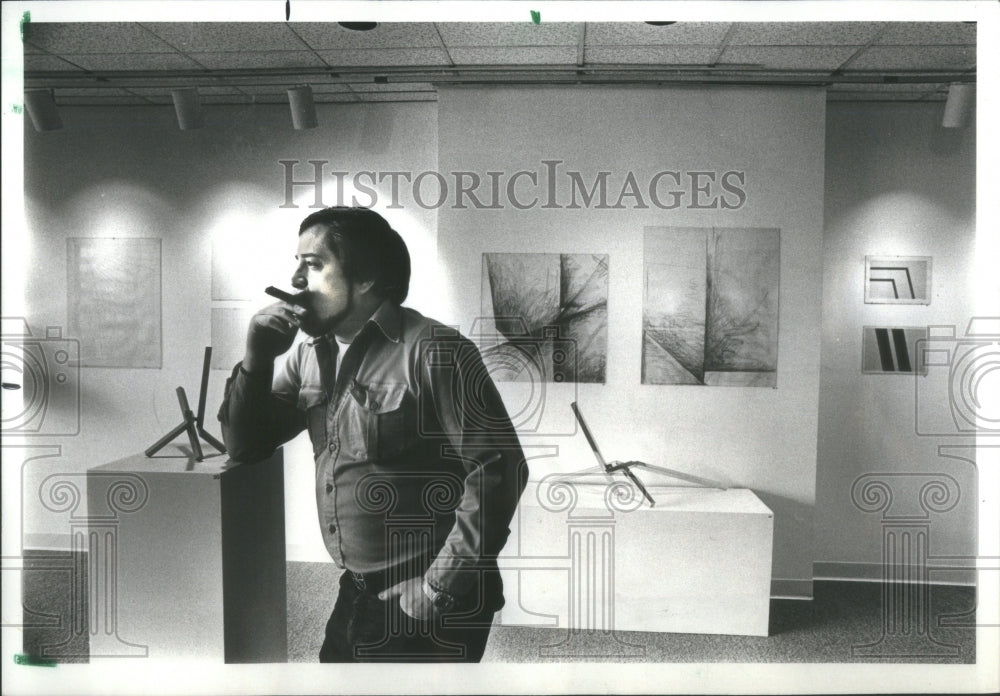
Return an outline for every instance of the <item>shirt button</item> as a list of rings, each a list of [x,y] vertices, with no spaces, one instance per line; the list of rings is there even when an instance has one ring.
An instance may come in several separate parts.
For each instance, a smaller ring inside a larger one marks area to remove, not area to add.
[[[330,452],[334,452],[338,449],[336,443],[330,443],[328,448]]]
[[[333,485],[329,483],[327,483],[325,487],[326,493],[330,494],[333,490]]]
[[[329,524],[328,528],[328,532],[332,535],[336,532],[336,526],[333,524]]]

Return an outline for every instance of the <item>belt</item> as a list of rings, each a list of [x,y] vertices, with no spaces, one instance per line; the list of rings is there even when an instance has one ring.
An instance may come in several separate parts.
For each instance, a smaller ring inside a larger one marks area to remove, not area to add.
[[[408,563],[386,569],[367,573],[356,572],[349,569],[345,571],[359,592],[369,594],[376,594],[402,581],[415,577],[422,576],[427,567],[414,563]]]

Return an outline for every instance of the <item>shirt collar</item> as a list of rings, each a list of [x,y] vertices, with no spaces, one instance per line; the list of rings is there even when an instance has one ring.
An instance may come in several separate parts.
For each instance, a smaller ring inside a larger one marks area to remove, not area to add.
[[[387,299],[379,306],[366,323],[362,331],[366,330],[368,325],[373,325],[389,340],[394,343],[398,343],[400,338],[402,319],[402,312],[400,307]],[[331,332],[325,335],[309,339],[307,343],[314,346],[320,342],[334,343],[335,335]]]

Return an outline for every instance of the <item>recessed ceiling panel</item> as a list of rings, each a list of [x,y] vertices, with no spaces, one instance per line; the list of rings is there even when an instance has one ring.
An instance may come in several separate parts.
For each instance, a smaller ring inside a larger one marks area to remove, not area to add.
[[[828,46],[822,47],[800,46],[767,47],[759,46],[729,46],[717,61],[722,64],[758,65],[767,68],[777,68],[791,70],[835,70],[857,51],[857,47],[847,46]]]
[[[901,44],[910,45],[918,44],[927,45],[940,45],[959,44],[972,45],[976,44],[977,28],[976,23],[956,22],[892,22],[887,24],[886,28],[876,45],[897,45]]]
[[[122,71],[188,70],[199,69],[201,66],[185,56],[177,53],[143,53],[123,54],[108,53],[104,54],[80,54],[63,56],[68,60],[87,70],[94,71]]]
[[[585,50],[585,64],[621,64],[706,65],[713,60],[718,51],[715,47],[683,46],[679,47],[590,47]]]
[[[305,41],[311,48],[319,50],[358,48],[412,48],[441,47],[441,41],[432,23],[379,23],[374,29],[367,31],[356,31],[343,28],[336,23],[292,23],[288,26]]]
[[[648,46],[663,45],[667,46],[688,45],[717,45],[722,42],[730,26],[729,22],[682,22],[666,26],[653,26],[643,22],[590,22],[586,28],[586,46]]]
[[[944,70],[967,69],[975,66],[975,47],[953,46],[878,46],[869,48],[852,61],[848,67],[849,70]]]
[[[297,36],[283,23],[269,23],[235,22],[231,23],[209,22],[207,23],[146,23],[146,27],[178,50],[186,52],[251,51],[303,50],[307,48]]]
[[[172,52],[172,47],[137,23],[39,23],[31,22],[28,42],[49,52],[78,54],[87,53],[141,53]]]
[[[757,23],[749,22],[736,24],[729,40],[730,45],[774,46],[817,46],[862,45],[873,39],[884,24],[880,22],[765,22]]]
[[[458,65],[572,65],[576,63],[577,57],[577,47],[563,46],[552,46],[550,47],[519,47],[513,48],[491,47],[457,47],[449,49],[452,59]]]
[[[575,46],[578,41],[580,27],[579,23],[549,23],[535,24],[527,22],[519,23],[463,23],[438,23],[437,25],[446,46],[477,47],[550,46]]]
[[[191,57],[206,68],[216,70],[266,68],[293,68],[322,67],[326,65],[311,51],[247,51],[245,52],[232,52],[190,53]]]
[[[318,51],[319,55],[331,66],[397,66],[448,65],[448,58],[442,49],[424,48],[422,49],[388,49],[376,50],[372,49],[356,50]]]
[[[28,72],[35,71],[80,71],[82,67],[70,63],[56,56],[41,54],[24,55],[24,71]]]

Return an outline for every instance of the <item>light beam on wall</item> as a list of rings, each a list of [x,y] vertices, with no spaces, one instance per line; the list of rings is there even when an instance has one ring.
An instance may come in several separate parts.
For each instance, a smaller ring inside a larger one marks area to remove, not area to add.
[[[64,127],[51,91],[45,88],[44,90],[28,90],[24,92],[25,102],[25,107],[35,129],[40,132],[58,130]]]
[[[294,129],[299,130],[316,128],[318,124],[316,108],[314,102],[312,88],[308,85],[300,85],[288,89],[288,94],[292,120]]]
[[[204,124],[204,116],[199,94],[196,87],[171,89],[172,97],[180,130],[188,130],[201,128]]]
[[[963,128],[967,126],[975,103],[975,84],[952,83],[949,87],[942,123],[943,128]]]

